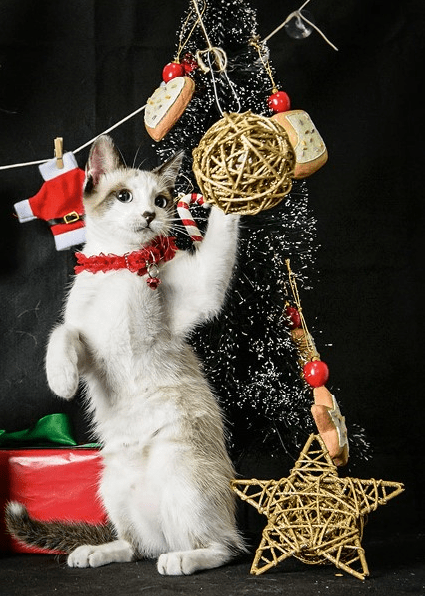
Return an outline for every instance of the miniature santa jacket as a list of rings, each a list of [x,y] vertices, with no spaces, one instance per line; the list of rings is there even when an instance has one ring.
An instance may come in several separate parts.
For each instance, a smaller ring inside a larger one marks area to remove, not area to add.
[[[63,250],[85,242],[85,232],[83,216],[82,191],[85,174],[83,170],[79,168],[75,158],[72,152],[68,152],[63,155],[64,168],[58,169],[55,158],[39,166],[40,172],[45,182],[39,192],[31,198],[19,202],[13,205],[21,223],[41,218],[49,224],[54,237],[57,250]]]

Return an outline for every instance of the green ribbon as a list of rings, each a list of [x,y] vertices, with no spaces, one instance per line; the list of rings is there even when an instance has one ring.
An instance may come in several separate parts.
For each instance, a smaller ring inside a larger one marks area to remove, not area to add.
[[[78,446],[73,436],[72,431],[71,424],[67,415],[63,413],[56,413],[44,417],[37,421],[34,425],[27,429],[13,432],[7,432],[4,430],[0,430],[0,447],[23,447],[47,445],[53,444],[64,446]]]

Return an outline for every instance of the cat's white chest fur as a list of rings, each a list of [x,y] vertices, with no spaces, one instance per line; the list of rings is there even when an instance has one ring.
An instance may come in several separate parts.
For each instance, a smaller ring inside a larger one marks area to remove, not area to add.
[[[84,273],[76,280],[77,290],[80,294],[75,304],[71,303],[69,307],[69,316],[80,320],[84,333],[101,353],[115,354],[117,359],[129,357],[132,351],[136,354],[142,354],[142,345],[148,344],[153,341],[166,330],[167,325],[160,292],[150,289],[146,283],[146,279],[128,271],[123,271],[100,273],[95,276],[89,273]]]

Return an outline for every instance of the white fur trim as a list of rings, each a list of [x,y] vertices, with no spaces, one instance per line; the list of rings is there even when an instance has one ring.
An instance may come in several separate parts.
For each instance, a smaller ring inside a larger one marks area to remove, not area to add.
[[[45,181],[52,179],[61,175],[78,167],[77,162],[72,152],[68,152],[63,155],[64,168],[59,169],[56,164],[56,157],[43,164],[39,166],[40,173]]]
[[[30,204],[28,199],[26,199],[14,204],[15,211],[21,223],[37,219],[33,212]]]
[[[81,227],[70,231],[60,234],[54,236],[56,248],[59,251],[67,249],[71,247],[85,242],[86,238],[86,232],[85,227]]]

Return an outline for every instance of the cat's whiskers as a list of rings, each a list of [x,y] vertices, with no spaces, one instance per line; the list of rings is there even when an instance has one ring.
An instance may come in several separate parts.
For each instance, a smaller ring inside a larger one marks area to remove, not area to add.
[[[179,233],[184,236],[191,237],[184,226],[173,225],[175,226],[172,226],[172,230],[173,230]]]
[[[140,169],[142,164],[144,160],[143,160],[139,166],[136,166],[136,162],[139,152],[141,148],[141,144],[140,143],[137,149],[133,160],[133,164],[132,165],[133,169]]]
[[[125,158],[120,149],[117,148],[117,150],[120,156],[123,165],[126,169],[128,167],[126,162]]]

